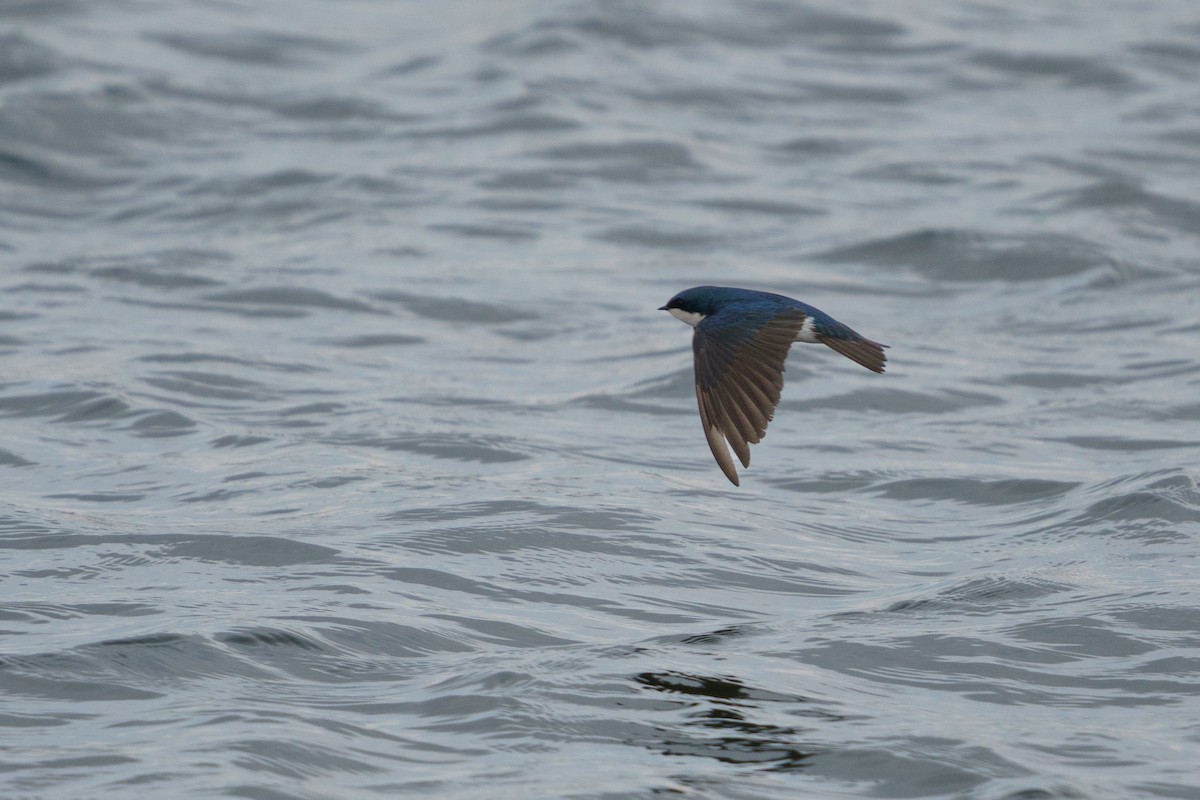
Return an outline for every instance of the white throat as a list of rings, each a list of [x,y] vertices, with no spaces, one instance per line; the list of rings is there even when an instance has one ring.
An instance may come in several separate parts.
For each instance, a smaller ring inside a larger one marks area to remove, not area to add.
[[[671,315],[680,320],[694,327],[704,320],[706,316],[697,312],[690,312],[677,308],[667,309]]]

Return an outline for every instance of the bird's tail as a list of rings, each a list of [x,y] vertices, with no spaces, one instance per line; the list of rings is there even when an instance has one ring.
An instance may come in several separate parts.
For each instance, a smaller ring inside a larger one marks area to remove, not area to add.
[[[887,346],[864,338],[848,328],[845,331],[851,335],[846,337],[821,336],[820,341],[834,350],[873,372],[880,373],[885,372],[886,357],[884,350]]]

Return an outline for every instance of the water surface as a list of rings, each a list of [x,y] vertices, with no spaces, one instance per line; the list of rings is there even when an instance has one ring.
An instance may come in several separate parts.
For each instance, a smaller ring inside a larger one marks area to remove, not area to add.
[[[1200,16],[1192,3],[578,2],[54,2],[8,2],[0,12],[0,565],[4,585],[0,794],[11,797],[565,797],[1183,798],[1200,796],[1200,621],[1195,556],[1200,527],[1200,100]],[[706,282],[794,294],[891,347],[888,374],[877,377],[822,347],[794,347],[780,411],[735,490],[711,461],[694,408],[689,330],[656,309],[678,290]]]

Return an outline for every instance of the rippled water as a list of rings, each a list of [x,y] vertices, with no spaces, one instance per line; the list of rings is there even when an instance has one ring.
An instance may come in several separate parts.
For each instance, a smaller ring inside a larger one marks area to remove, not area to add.
[[[111,2],[32,0],[0,5],[0,569],[4,586],[0,795],[7,797],[707,797],[1200,798],[1200,465],[1200,13],[1194,3],[730,2]],[[707,282],[787,292],[892,346],[888,374],[875,376],[821,347],[794,347],[780,413],[735,490],[711,461],[694,408],[689,330],[655,308],[680,289]]]

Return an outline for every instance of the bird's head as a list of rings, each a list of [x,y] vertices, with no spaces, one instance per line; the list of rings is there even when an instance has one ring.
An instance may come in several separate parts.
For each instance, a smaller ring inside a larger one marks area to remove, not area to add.
[[[678,293],[659,309],[668,311],[671,315],[693,326],[697,325],[707,316],[714,312],[714,304],[716,300],[717,287],[707,286],[700,286],[691,288]]]

